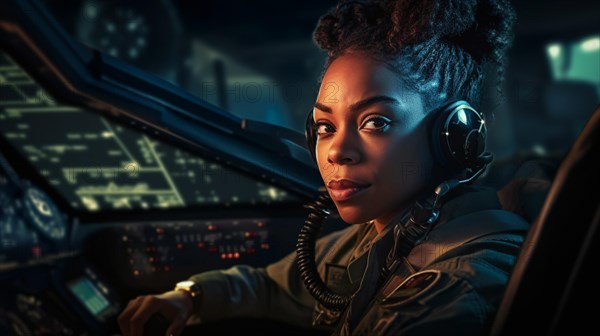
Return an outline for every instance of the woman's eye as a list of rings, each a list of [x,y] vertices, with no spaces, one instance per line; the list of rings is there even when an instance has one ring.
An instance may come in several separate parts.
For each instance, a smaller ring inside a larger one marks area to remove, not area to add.
[[[391,124],[391,120],[388,118],[382,116],[379,116],[368,119],[361,128],[363,128],[373,130],[384,130]]]
[[[320,135],[327,134],[335,131],[333,127],[329,124],[325,123],[319,123],[315,125],[316,131],[317,134]]]

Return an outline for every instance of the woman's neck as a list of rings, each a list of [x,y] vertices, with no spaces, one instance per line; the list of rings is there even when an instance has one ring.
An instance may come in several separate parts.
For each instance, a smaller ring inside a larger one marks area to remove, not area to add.
[[[374,225],[377,232],[380,233],[389,225],[395,223],[396,223],[403,217],[405,213],[406,207],[404,207],[399,211],[395,212],[392,214],[387,216],[383,216],[378,218],[373,221],[373,225]]]

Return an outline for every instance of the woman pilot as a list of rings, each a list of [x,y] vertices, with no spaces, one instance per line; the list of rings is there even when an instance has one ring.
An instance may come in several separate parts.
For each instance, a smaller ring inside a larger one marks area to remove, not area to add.
[[[492,66],[502,73],[505,53],[511,42],[514,14],[508,1],[496,0],[399,0],[395,1],[343,1],[321,17],[314,34],[315,42],[327,52],[328,59],[314,108],[307,120],[307,138],[326,188],[322,196],[309,206],[312,210],[298,243],[298,251],[265,268],[243,266],[197,274],[167,293],[138,297],[130,302],[118,319],[124,335],[141,335],[145,322],[155,313],[161,313],[169,323],[168,334],[179,335],[188,320],[212,321],[232,317],[267,317],[306,327],[323,327],[342,335],[476,335],[484,332],[497,307],[528,226],[522,218],[500,209],[495,190],[470,186],[492,158],[485,150],[485,116],[477,110],[485,66]],[[328,213],[327,207],[336,210],[349,227],[320,239],[314,247],[315,232]]]

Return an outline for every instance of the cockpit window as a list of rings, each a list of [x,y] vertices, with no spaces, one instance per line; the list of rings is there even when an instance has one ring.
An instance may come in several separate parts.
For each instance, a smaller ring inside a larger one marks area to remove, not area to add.
[[[590,82],[597,86],[600,95],[600,35],[592,35],[582,39],[566,42],[561,42],[551,43],[546,46],[547,53],[551,66],[554,80],[572,79]]]
[[[250,46],[241,45],[233,51],[223,38],[223,31],[235,30],[233,26],[237,19],[215,17],[230,10],[228,2],[194,2],[193,10],[179,2],[162,0],[158,1],[107,1],[85,0],[76,3],[50,0],[44,3],[65,30],[77,41],[172,83],[218,107],[240,117],[274,124],[301,131],[307,109],[306,102],[314,99],[316,85],[307,85],[307,78],[317,78],[322,58],[308,36],[297,47],[300,53],[290,50],[290,62],[286,65],[297,68],[292,75],[281,75],[290,72],[290,68],[280,69],[281,59],[272,59],[276,53],[263,52],[266,47],[276,51],[290,46],[270,45],[266,46],[261,39],[262,31],[254,31],[252,24],[238,30],[248,36],[239,38]],[[248,1],[247,10],[237,9],[247,17],[253,16],[247,11],[256,5]],[[315,51],[308,59],[306,49]],[[292,61],[293,57],[301,57],[301,59]]]
[[[18,151],[69,203],[74,209],[91,211],[166,208],[206,205],[262,204],[295,201],[294,197],[283,190],[247,177],[209,160],[186,152],[114,123],[96,114],[83,109],[58,103],[38,85],[8,55],[0,53],[0,131],[3,139]]]

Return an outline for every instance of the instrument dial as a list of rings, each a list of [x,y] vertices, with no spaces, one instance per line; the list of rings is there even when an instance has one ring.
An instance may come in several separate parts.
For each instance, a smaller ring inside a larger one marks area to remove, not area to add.
[[[25,189],[23,196],[23,206],[26,217],[43,236],[52,240],[60,240],[64,238],[66,234],[66,224],[60,212],[55,204],[49,196],[41,190],[32,186],[30,186]]]

